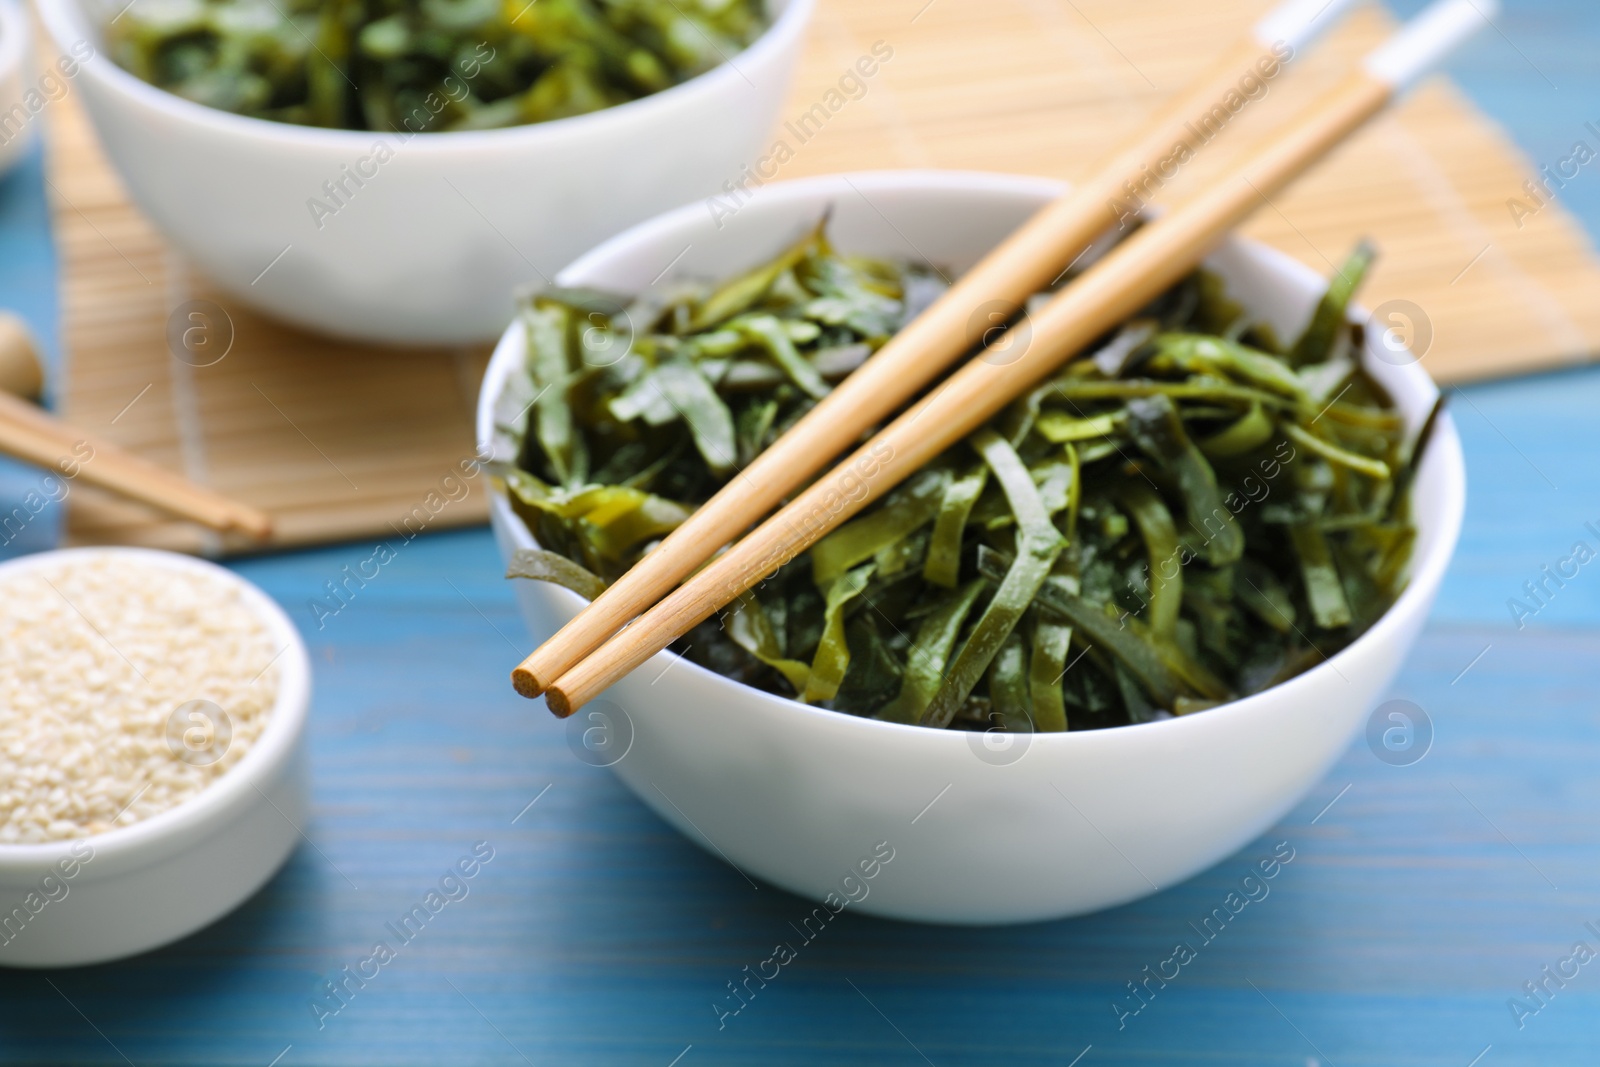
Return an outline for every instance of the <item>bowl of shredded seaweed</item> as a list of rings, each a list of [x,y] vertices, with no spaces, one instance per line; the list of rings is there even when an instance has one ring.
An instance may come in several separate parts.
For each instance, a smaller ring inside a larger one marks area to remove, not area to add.
[[[73,78],[104,149],[135,203],[202,274],[234,299],[299,325],[339,337],[404,345],[479,343],[496,338],[514,313],[513,294],[620,230],[691,199],[718,195],[773,152],[773,133],[814,0],[207,0],[62,0],[40,6],[40,17],[59,50],[84,59]],[[863,94],[893,46],[869,42],[841,77]]]
[[[1392,333],[1370,326],[1351,302],[1376,257],[1364,241],[1326,279],[1271,249],[1233,239],[1190,275],[1060,369],[1058,373],[583,710],[572,725],[658,813],[739,867],[820,901],[857,859],[885,840],[899,856],[859,906],[898,917],[969,923],[1040,919],[1107,907],[1185,878],[1261,833],[1311,788],[1388,685],[1422,622],[1453,545],[1464,497],[1459,447],[1432,383]],[[479,439],[495,456],[494,524],[534,638],[545,637],[639,558],[905,324],[1058,188],[1040,180],[931,172],[811,180],[769,187],[721,231],[691,211],[668,215],[608,242],[529,298],[495,354],[480,403]],[[1025,318],[982,359],[1027,341]],[[665,280],[654,277],[685,244],[691,248]]]

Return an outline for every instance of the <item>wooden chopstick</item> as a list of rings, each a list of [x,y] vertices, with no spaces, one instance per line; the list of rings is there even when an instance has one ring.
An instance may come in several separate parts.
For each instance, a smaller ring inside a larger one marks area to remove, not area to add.
[[[95,438],[57,420],[27,402],[0,391],[0,451],[57,473],[79,479],[221,531],[238,531],[260,540],[270,535],[273,522],[267,514],[205,488],[99,438]]]
[[[1369,58],[1363,68],[1296,117],[1277,139],[1193,199],[1128,238],[1030,317],[1031,342],[1006,362],[974,358],[830,472],[549,686],[546,701],[556,715],[565,717],[969,434],[1095,339],[1142,308],[1193,269],[1219,239],[1386,106],[1399,92],[1488,20],[1478,8],[1489,0],[1439,0]]]
[[[744,476],[724,487],[511,673],[516,691],[532,698],[778,504],[782,499],[938,377],[951,364],[978,345],[994,323],[1007,321],[1032,294],[1047,287],[1120,219],[1107,204],[1129,202],[1130,189],[1151,191],[1151,174],[1172,155],[1176,144],[1196,141],[1189,127],[1206,119],[1246,75],[1259,79],[1309,42],[1338,18],[1351,0],[1288,0],[1263,19],[1244,40],[1097,168],[1095,175],[1040,211],[962,277],[943,296],[895,336],[744,470]]]

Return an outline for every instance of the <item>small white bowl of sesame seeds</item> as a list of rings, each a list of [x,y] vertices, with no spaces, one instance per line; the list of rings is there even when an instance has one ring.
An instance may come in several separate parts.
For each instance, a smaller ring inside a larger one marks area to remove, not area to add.
[[[310,692],[310,662],[297,630],[269,596],[228,570],[192,557],[135,548],[84,548],[41,553],[0,564],[0,966],[43,967],[103,962],[167,944],[216,920],[254,893],[282,864],[300,838],[308,805],[303,733]]]

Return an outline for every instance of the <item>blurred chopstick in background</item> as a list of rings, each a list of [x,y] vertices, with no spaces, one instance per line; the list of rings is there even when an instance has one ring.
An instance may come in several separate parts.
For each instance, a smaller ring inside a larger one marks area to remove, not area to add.
[[[7,315],[0,316],[0,369],[0,451],[61,475],[69,463],[74,477],[222,532],[239,532],[259,540],[270,536],[273,521],[264,512],[237,502],[57,420],[17,394],[37,395],[42,383],[29,336],[19,320]]]
[[[1260,20],[1243,40],[1097,167],[1094,175],[1039,212],[951,286],[944,295],[895,336],[706,503],[512,672],[513,685],[521,695],[533,698],[769,512],[802,483],[851,446],[1021,310],[1029,296],[1049,287],[1119,220],[1107,204],[1127,202],[1131,191],[1150,187],[1150,174],[1181,145],[1194,145],[1196,124],[1203,126],[1216,107],[1246,79],[1271,79],[1342,16],[1353,0],[1286,0]]]
[[[979,427],[1102,334],[1129,317],[1195,267],[1216,242],[1395,99],[1485,24],[1498,7],[1494,0],[1437,0],[1365,59],[1360,69],[1294,118],[1274,141],[1189,201],[1134,233],[1029,317],[1030,340],[1020,354],[992,363],[979,354],[831,471],[547,687],[547,703],[556,715],[565,717]],[[769,449],[767,454],[823,451],[808,428],[824,402]],[[1026,238],[1037,222],[1071,201],[1070,195],[1040,214],[973,272],[989,267],[996,256],[1021,256],[1034,249]],[[724,543],[697,530],[698,542],[680,552],[704,561]],[[787,463],[776,473],[791,488],[811,473],[800,463]],[[671,543],[671,537],[633,569],[638,570]],[[932,309],[899,336],[916,332]],[[674,539],[692,524],[692,519],[673,533]],[[729,486],[746,493],[744,480]]]

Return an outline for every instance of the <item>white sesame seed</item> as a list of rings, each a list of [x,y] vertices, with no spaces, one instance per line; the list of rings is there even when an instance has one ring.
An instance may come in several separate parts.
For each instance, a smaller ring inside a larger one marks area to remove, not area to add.
[[[119,554],[77,554],[0,578],[0,843],[31,843],[69,839],[134,824],[170,808],[201,791],[239,761],[261,734],[277,696],[278,676],[271,630],[233,583],[212,574]],[[231,737],[209,709],[214,705],[225,713]],[[190,701],[211,702],[179,712]]]

